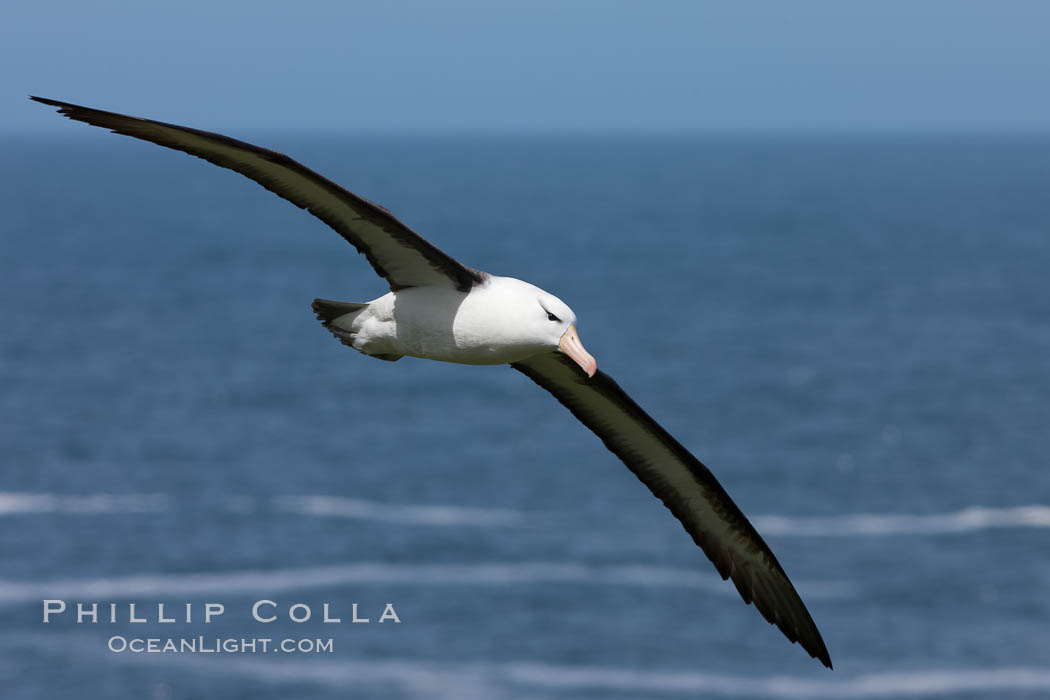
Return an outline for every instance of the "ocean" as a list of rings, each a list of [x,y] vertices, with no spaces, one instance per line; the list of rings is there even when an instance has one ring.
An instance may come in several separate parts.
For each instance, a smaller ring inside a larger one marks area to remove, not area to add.
[[[5,698],[479,698],[1034,698],[1050,692],[1050,137],[1011,135],[528,136],[347,138],[289,134],[231,134],[282,151],[386,208],[467,266],[531,281],[573,306],[584,345],[633,398],[709,467],[767,540],[809,607],[836,665],[828,672],[745,605],[661,504],[590,432],[529,379],[505,367],[467,367],[417,360],[378,362],[339,345],[313,318],[313,297],[365,302],[387,291],[364,259],[322,223],[239,176],[182,154],[69,123],[68,134],[2,137],[0,298],[0,683]],[[294,641],[293,651],[202,651],[222,639]],[[131,640],[198,639],[198,652],[133,651]],[[98,603],[97,622],[76,618],[76,603]],[[44,624],[45,599],[67,605]],[[208,604],[224,606],[205,623]]]

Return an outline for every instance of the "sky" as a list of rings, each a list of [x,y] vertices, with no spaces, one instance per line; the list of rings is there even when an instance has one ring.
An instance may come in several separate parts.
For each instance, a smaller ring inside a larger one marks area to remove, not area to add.
[[[32,94],[200,127],[339,132],[481,132],[910,131],[1046,131],[1050,126],[1050,1],[931,0],[862,2],[847,0],[742,0],[735,2],[597,2],[534,0],[529,2],[355,1],[183,0],[171,4],[144,0],[2,0],[0,18],[0,130],[20,132],[70,128],[25,97]]]

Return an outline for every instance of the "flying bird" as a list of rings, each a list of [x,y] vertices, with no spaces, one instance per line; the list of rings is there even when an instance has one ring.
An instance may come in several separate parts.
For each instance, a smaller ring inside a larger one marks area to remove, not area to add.
[[[596,363],[578,337],[575,313],[559,298],[522,280],[488,274],[461,264],[410,229],[386,209],[348,191],[283,154],[210,132],[32,96],[69,118],[186,153],[240,173],[325,222],[364,255],[378,275],[388,281],[390,292],[370,302],[358,303],[316,299],[311,306],[322,324],[341,342],[363,354],[389,362],[407,356],[474,365],[508,364],[548,391],[596,435],[666,506],[710,559],[723,579],[731,579],[745,603],[753,603],[765,619],[829,668],[833,666],[823,640],[806,607],[767,544],[707,468],[634,402]]]

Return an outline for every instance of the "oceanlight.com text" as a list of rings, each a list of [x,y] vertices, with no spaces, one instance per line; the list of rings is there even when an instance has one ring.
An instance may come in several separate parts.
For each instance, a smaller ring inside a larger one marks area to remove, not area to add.
[[[203,636],[178,638],[131,638],[117,635],[109,638],[107,645],[109,650],[114,653],[214,653],[237,654],[272,653],[294,654],[299,653],[334,654],[334,640],[330,638],[304,638],[296,639],[288,638],[277,640],[270,638],[224,638]]]

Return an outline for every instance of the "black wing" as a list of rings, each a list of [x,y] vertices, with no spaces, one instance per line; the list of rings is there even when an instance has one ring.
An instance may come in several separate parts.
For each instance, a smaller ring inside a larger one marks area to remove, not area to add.
[[[352,193],[281,153],[262,148],[218,134],[161,122],[108,112],[38,97],[30,97],[35,101],[57,107],[58,111],[69,118],[191,154],[219,166],[233,170],[255,181],[267,189],[321,219],[365,255],[377,274],[386,279],[392,289],[428,285],[452,286],[464,292],[488,278],[485,273],[464,266],[421,237],[383,208]]]
[[[790,641],[799,643],[811,655],[831,669],[832,664],[823,640],[806,607],[768,546],[709,470],[647,414],[607,375],[599,371],[590,379],[575,362],[560,352],[542,354],[512,365],[549,392],[600,438],[671,511],[714,564],[723,579],[731,578],[744,601],[754,604],[767,621],[778,626]]]

